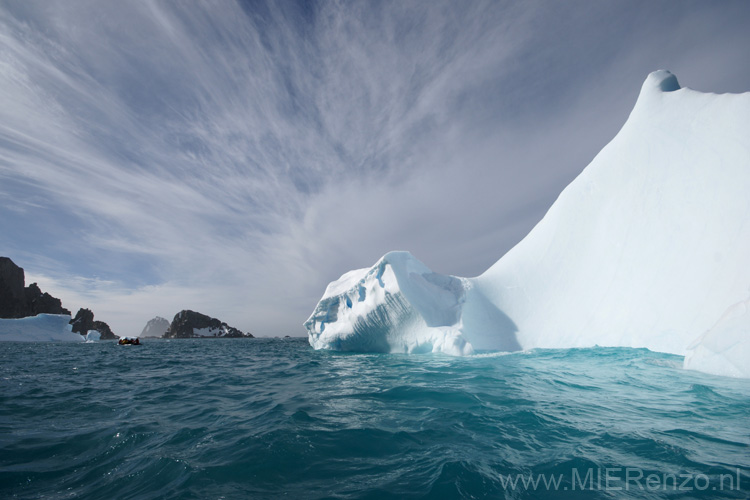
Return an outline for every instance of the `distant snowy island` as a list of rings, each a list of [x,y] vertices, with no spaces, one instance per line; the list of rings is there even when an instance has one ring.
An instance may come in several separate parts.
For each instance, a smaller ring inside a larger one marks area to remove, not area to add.
[[[0,257],[0,341],[69,341],[76,342],[118,339],[107,323],[95,320],[93,311],[82,307],[72,319],[70,310],[63,308],[61,300],[41,291],[35,282],[26,287],[24,270],[7,257]],[[140,337],[174,338],[253,338],[252,334],[243,332],[215,318],[190,310],[183,310],[176,314],[171,323],[163,318],[157,317],[149,321],[141,333]]]
[[[517,350],[603,346],[644,348],[685,356],[684,367],[720,375],[750,377],[750,123],[750,93],[717,95],[681,88],[675,75],[662,69],[648,75],[632,113],[619,133],[563,192],[534,229],[480,277],[464,278],[437,274],[407,252],[390,252],[371,267],[349,272],[329,285],[306,324],[310,344],[317,349],[381,352],[443,352],[462,356],[485,350]]]

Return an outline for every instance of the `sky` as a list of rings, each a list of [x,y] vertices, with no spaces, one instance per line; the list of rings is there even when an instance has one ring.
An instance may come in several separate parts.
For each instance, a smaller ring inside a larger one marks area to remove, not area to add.
[[[460,276],[478,276],[525,236],[559,195],[624,124],[648,73],[661,68],[674,72],[683,86],[717,93],[750,91],[750,2],[556,1],[345,1],[203,1],[4,0],[0,5],[0,252],[25,269],[27,281],[62,299],[67,309],[90,308],[119,335],[136,335],[155,315],[170,319],[182,309],[194,309],[258,336],[305,336],[303,325],[330,281],[351,269],[369,267],[389,250],[408,250],[435,271]]]

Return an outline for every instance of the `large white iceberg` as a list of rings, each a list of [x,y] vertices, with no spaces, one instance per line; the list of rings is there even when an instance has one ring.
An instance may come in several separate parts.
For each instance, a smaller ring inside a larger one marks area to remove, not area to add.
[[[77,333],[72,332],[72,327],[70,324],[71,317],[67,315],[40,314],[36,316],[16,319],[0,319],[0,341],[48,341],[59,342],[63,341],[84,342],[85,340],[83,336]]]
[[[487,271],[476,279],[437,275],[405,251],[389,253],[370,268],[351,272],[331,284],[305,325],[312,346],[319,349],[395,352],[433,351],[467,355],[477,350],[505,350],[599,346],[645,347],[657,351],[684,355],[725,313],[730,306],[747,300],[750,288],[750,93],[714,95],[681,88],[675,76],[663,70],[648,75],[632,113],[619,133],[560,195],[536,228]],[[732,345],[747,342],[750,332],[746,320],[743,326],[713,329],[708,338],[721,337],[721,342],[702,340],[714,355],[713,364],[732,354]],[[705,354],[693,354],[686,362],[699,371]],[[750,377],[750,363],[744,362],[732,374]]]
[[[716,325],[701,336],[688,347],[688,352],[685,358],[684,367],[718,375],[738,377],[749,377],[750,353],[750,298],[749,300],[738,303],[729,308]]]

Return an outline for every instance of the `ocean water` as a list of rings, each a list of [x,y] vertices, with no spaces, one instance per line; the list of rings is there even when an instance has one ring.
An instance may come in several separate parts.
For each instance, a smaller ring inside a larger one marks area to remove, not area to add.
[[[527,498],[748,498],[750,490],[750,382],[681,370],[682,358],[638,349],[605,348],[538,351],[457,358],[441,355],[357,354],[313,351],[304,339],[221,339],[213,340],[146,340],[141,347],[104,342],[86,344],[0,343],[0,498]]]

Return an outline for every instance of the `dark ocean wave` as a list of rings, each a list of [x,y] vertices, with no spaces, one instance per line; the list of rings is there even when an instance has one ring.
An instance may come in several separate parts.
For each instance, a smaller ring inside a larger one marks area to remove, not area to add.
[[[140,347],[124,348],[113,343],[77,344],[0,343],[0,498],[453,498],[747,498],[750,486],[750,381],[715,377],[681,370],[681,358],[640,349],[603,348],[538,351],[457,358],[439,355],[350,354],[312,351],[304,340],[153,340]]]

